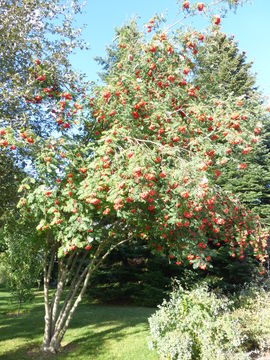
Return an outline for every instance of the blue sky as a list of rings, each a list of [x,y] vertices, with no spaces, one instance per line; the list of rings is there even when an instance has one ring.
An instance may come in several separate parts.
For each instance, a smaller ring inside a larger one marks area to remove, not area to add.
[[[83,31],[83,37],[90,45],[90,50],[87,52],[79,52],[72,57],[72,62],[76,69],[85,73],[90,80],[97,80],[97,73],[100,68],[94,60],[94,56],[103,56],[106,45],[110,44],[114,36],[114,28],[119,26],[128,21],[132,16],[136,15],[140,16],[139,24],[142,24],[148,21],[154,13],[166,13],[167,10],[169,24],[176,17],[178,6],[176,0],[103,0],[88,0],[83,15],[78,18],[78,24],[87,24],[86,28]],[[246,4],[238,9],[236,14],[230,12],[225,19],[222,19],[222,30],[229,34],[233,34],[239,43],[239,47],[242,51],[246,51],[248,60],[253,61],[253,72],[257,73],[257,82],[264,94],[270,97],[270,0],[255,0],[250,4]],[[202,27],[202,19],[198,16],[195,21],[198,26]],[[190,0],[191,4],[196,1]]]

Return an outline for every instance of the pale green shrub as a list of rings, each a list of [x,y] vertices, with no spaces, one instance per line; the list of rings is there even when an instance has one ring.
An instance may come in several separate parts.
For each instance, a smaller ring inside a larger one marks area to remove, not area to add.
[[[243,332],[246,336],[244,341],[243,348],[249,351],[257,350],[258,353],[263,353],[265,350],[270,348],[270,292],[261,286],[249,285],[251,286],[244,287],[237,299],[237,307],[232,314],[233,318],[237,320],[240,324]]]
[[[239,320],[231,315],[231,303],[226,297],[218,296],[208,290],[207,286],[203,285],[193,290],[189,291],[185,290],[178,285],[171,295],[169,301],[164,301],[157,311],[149,318],[151,337],[151,346],[156,349],[161,359],[172,360],[194,360],[198,359],[207,360],[235,360],[250,359],[250,355],[242,350],[242,344],[246,340],[241,327]]]

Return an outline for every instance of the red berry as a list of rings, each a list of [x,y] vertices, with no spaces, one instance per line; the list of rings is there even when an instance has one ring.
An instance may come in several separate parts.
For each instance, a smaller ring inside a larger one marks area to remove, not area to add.
[[[199,3],[198,6],[198,10],[201,11],[204,9],[204,4],[203,3]]]
[[[82,173],[86,173],[87,172],[87,168],[79,168],[79,171]]]
[[[44,75],[41,75],[37,77],[37,80],[41,82],[45,80],[46,79]]]
[[[203,41],[204,39],[204,35],[200,33],[198,36],[198,40]]]
[[[184,1],[182,5],[184,9],[189,9],[190,3],[189,5],[189,1]]]
[[[36,102],[40,102],[42,99],[43,98],[39,95],[36,95],[35,98]]]
[[[8,142],[6,140],[2,140],[0,143],[1,146],[6,147],[8,146]]]
[[[183,70],[183,74],[186,75],[190,72],[190,69],[188,68],[184,68]]]
[[[221,19],[219,15],[217,15],[214,19],[214,24],[219,25],[221,21]]]

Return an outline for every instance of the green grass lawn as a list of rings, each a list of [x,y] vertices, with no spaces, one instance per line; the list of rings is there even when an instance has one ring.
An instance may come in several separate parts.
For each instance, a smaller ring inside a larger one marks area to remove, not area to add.
[[[85,359],[89,360],[93,359],[98,360],[157,360],[158,358],[155,352],[148,348],[149,333],[148,330],[148,317],[153,313],[154,309],[138,307],[124,306],[106,306],[87,304],[81,304],[75,313],[69,329],[64,338],[63,347],[60,353],[52,357],[44,356],[39,352],[43,333],[43,313],[42,292],[37,293],[35,300],[30,304],[24,306],[23,314],[19,317],[16,316],[16,306],[10,302],[10,294],[6,291],[0,288],[0,360],[48,359],[73,359],[80,360]]]

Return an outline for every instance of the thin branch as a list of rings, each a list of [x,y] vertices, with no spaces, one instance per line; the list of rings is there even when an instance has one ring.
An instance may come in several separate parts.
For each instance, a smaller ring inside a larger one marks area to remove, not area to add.
[[[65,285],[67,284],[70,278],[70,276],[73,272],[78,259],[78,252],[76,252],[76,254],[71,265],[71,267],[69,271],[68,272],[68,276],[67,276],[65,281]]]
[[[129,241],[132,238],[130,237],[126,239],[121,241],[118,243],[110,247],[110,248],[101,258],[95,267],[96,270],[100,265],[112,251],[120,245],[124,243]]]
[[[71,284],[67,295],[66,296],[64,303],[62,307],[59,315],[55,325],[55,328],[58,328],[64,313],[65,313],[66,309],[69,305],[71,297],[73,300],[74,294],[74,290],[77,289],[78,279],[82,278],[81,277],[79,274],[84,261],[87,255],[87,253],[86,251],[83,257],[80,262]]]
[[[44,278],[44,293],[45,321],[45,326],[43,343],[43,347],[47,347],[50,340],[51,334],[50,330],[51,314],[50,306],[49,301],[49,284],[51,276],[51,274],[54,262],[55,252],[55,244],[54,244],[49,265],[47,270],[48,251],[46,250],[44,256],[43,266]],[[46,238],[46,242],[47,248],[49,247],[50,239],[50,233],[48,233]]]

